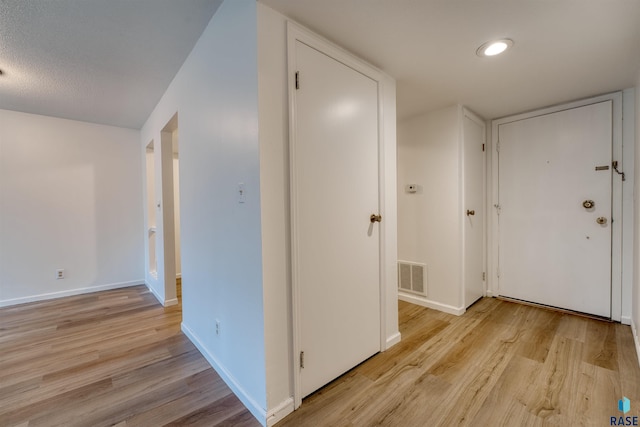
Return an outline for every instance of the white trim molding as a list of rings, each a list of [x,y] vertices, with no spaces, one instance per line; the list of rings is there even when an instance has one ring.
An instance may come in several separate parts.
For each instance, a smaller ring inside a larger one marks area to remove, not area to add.
[[[6,307],[16,305],[53,299],[84,294],[134,286],[145,285],[145,281],[141,279],[139,280],[94,286],[49,293],[5,300],[0,300],[0,307]]]
[[[178,299],[176,298],[165,300],[164,298],[160,297],[158,293],[156,291],[150,284],[145,282],[145,284],[150,292],[152,293],[159,303],[165,307],[173,306],[178,304]]]
[[[634,340],[636,352],[637,357],[639,366],[640,366],[640,338],[638,335],[638,331],[634,322],[632,320],[631,325],[632,334],[634,339]]]
[[[164,306],[164,298],[161,298],[152,286],[147,282],[145,282],[145,284],[147,287],[150,293],[155,297],[158,302]]]
[[[185,324],[181,322],[181,330],[195,346],[227,385],[253,415],[263,426],[267,425],[267,411],[252,398],[222,364],[218,361],[216,357],[207,351],[205,347],[194,332]]]
[[[271,427],[283,419],[288,415],[294,411],[294,401],[292,396],[282,402],[277,406],[267,412],[267,418],[266,423],[267,427]]]
[[[401,341],[401,332],[397,332],[391,335],[392,336],[387,337],[385,345],[384,350],[386,350],[397,344]]]
[[[456,307],[441,303],[411,295],[402,292],[398,292],[398,298],[399,300],[411,303],[440,311],[458,316],[464,314],[466,310],[464,307]]]
[[[165,300],[163,306],[165,307],[174,306],[172,305],[177,305],[179,301],[178,300],[177,298],[172,298],[174,299]]]

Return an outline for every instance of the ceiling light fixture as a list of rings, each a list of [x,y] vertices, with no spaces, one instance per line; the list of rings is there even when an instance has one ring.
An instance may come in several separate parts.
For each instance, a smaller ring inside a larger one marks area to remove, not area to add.
[[[476,50],[476,54],[480,57],[494,56],[502,53],[508,49],[513,46],[514,42],[510,39],[501,39],[499,40],[495,40],[489,41],[483,44]]]

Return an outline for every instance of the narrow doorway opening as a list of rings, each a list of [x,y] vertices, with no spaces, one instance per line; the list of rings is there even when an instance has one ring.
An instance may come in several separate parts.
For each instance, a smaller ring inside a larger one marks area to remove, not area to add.
[[[178,116],[176,112],[161,131],[163,165],[165,169],[163,173],[163,188],[165,204],[164,222],[165,259],[167,263],[171,263],[173,268],[166,268],[167,276],[165,280],[165,294],[169,300],[175,298],[180,305],[182,294],[182,281],[180,241],[180,212],[179,155]]]

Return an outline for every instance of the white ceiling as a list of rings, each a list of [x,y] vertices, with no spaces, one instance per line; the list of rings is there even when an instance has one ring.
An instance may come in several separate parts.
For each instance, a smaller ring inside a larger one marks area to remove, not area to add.
[[[634,86],[635,75],[640,68],[640,0],[314,0],[260,0],[265,4],[288,16],[382,69],[397,79],[398,117],[404,118],[457,103],[467,106],[485,118],[489,119]],[[512,38],[515,46],[501,57],[479,58],[474,53],[482,43],[495,38]]]
[[[398,83],[398,115],[403,118],[456,103],[466,105],[487,119],[633,86],[635,74],[640,67],[640,0],[260,0],[332,40],[394,76]],[[0,90],[0,108],[133,128],[140,128],[164,92],[222,0],[0,0]],[[502,57],[480,58],[475,55],[476,48],[488,39],[510,37],[516,45]]]
[[[216,0],[0,0],[0,71],[0,108],[139,129],[159,100],[222,1]]]

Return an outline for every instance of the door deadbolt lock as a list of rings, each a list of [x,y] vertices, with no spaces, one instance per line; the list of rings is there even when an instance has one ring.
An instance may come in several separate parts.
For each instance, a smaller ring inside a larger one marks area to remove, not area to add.
[[[607,222],[607,218],[605,217],[598,217],[596,221],[597,223],[601,225],[605,225]]]
[[[475,215],[475,210],[467,210],[466,213],[467,216],[471,216]]]
[[[382,218],[382,216],[378,214],[379,215],[373,214],[371,214],[370,219],[371,223],[377,222],[381,222]]]
[[[595,202],[592,200],[585,200],[582,205],[583,205],[584,208],[589,209],[593,208],[595,206]]]

